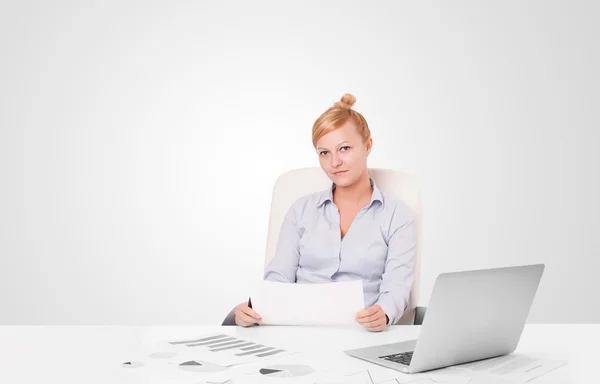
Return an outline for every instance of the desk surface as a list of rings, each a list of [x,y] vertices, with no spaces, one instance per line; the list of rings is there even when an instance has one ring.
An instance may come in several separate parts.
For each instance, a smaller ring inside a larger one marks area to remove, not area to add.
[[[0,383],[41,383],[45,382],[76,383],[129,383],[136,382],[128,372],[120,367],[121,362],[131,360],[133,355],[139,351],[141,345],[150,345],[160,341],[192,337],[213,332],[222,332],[299,352],[317,353],[324,358],[334,358],[354,368],[359,364],[370,370],[377,369],[392,373],[397,373],[344,355],[342,350],[377,344],[396,342],[417,338],[420,330],[419,326],[394,326],[382,333],[371,333],[363,329],[307,327],[254,327],[250,328],[207,326],[141,326],[137,327],[107,326],[0,326]],[[592,374],[598,371],[595,367],[599,356],[600,325],[535,325],[527,324],[516,352],[535,355],[539,357],[567,361],[567,365],[532,382],[536,383],[564,383],[597,382]],[[196,383],[202,380],[190,381]]]

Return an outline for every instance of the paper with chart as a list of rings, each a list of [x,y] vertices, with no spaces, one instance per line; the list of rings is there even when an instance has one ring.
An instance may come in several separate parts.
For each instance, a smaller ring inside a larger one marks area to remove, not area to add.
[[[185,356],[190,356],[209,363],[224,367],[250,362],[264,360],[274,357],[278,357],[294,353],[284,349],[255,342],[243,339],[223,333],[214,333],[197,337],[179,340],[172,340],[165,343],[167,349],[180,351]]]
[[[282,283],[269,281],[262,281],[255,284],[251,292],[252,307],[262,318],[261,325],[311,325],[334,326],[356,326],[355,314],[364,309],[364,298],[362,280],[340,282],[315,284]]]
[[[493,380],[502,380],[512,383],[524,383],[539,377],[566,364],[566,362],[551,360],[539,359],[532,356],[520,354],[510,354],[499,357],[473,362],[452,367],[452,369],[460,370],[471,376],[474,379],[486,379],[491,382]],[[485,380],[480,381],[485,383]]]
[[[296,353],[273,345],[268,345],[240,338],[224,333],[212,333],[183,339],[164,341],[142,347],[138,353],[129,360],[119,362],[121,368],[138,376],[143,376],[145,380],[162,380],[175,383],[181,380],[185,382],[191,378],[217,383],[226,381],[232,378],[232,368],[255,362],[259,364],[267,364],[269,360]]]

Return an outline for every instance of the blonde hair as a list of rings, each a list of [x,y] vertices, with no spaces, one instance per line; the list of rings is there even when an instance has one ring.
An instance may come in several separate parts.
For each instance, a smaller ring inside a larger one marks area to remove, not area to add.
[[[351,121],[356,127],[358,132],[362,137],[364,143],[369,139],[371,135],[366,119],[358,112],[350,108],[356,103],[356,97],[347,93],[337,102],[323,113],[314,123],[312,131],[312,141],[315,148],[319,139],[328,133],[339,128],[349,121]]]

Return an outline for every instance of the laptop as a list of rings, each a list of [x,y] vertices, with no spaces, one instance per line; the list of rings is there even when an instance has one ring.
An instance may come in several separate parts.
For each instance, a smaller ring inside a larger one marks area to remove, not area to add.
[[[544,270],[544,264],[529,265],[440,274],[436,280],[418,339],[344,351],[348,355],[406,373],[415,373],[499,356],[511,353],[516,349]]]

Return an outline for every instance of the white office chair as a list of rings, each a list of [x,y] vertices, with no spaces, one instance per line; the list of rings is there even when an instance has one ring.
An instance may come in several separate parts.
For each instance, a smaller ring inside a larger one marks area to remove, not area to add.
[[[273,191],[268,228],[266,253],[264,263],[265,269],[275,253],[278,236],[283,219],[291,205],[299,198],[305,195],[330,188],[332,183],[320,167],[298,169],[287,172],[279,176],[275,183]],[[409,297],[408,308],[396,324],[408,325],[413,324],[421,324],[426,308],[416,306],[419,296],[421,262],[420,264],[421,246],[421,202],[418,184],[414,178],[402,172],[384,169],[370,168],[368,173],[382,192],[402,200],[412,211],[415,216],[417,224],[418,243],[417,258],[413,283]],[[234,317],[235,307],[223,321],[222,325],[235,325]]]

